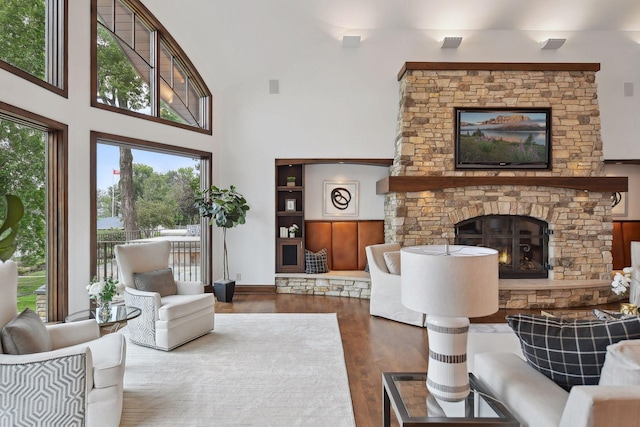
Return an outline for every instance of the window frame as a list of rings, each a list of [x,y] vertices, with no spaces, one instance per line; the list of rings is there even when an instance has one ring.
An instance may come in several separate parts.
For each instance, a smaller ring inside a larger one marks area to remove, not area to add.
[[[68,279],[69,275],[68,264],[68,199],[67,195],[68,185],[68,126],[62,123],[0,101],[0,113],[2,117],[20,124],[26,125],[48,133],[46,156],[46,179],[47,193],[46,202],[47,206],[46,213],[47,254],[46,258],[47,294],[47,322],[63,321],[68,314]]]
[[[90,184],[91,192],[90,201],[91,211],[90,215],[91,227],[90,233],[91,261],[90,269],[92,277],[97,277],[98,270],[97,261],[97,209],[97,144],[102,143],[112,143],[119,146],[126,146],[133,149],[140,149],[173,155],[189,155],[200,158],[200,190],[208,189],[212,182],[212,153],[188,148],[159,143],[155,142],[97,131],[90,131]],[[200,217],[201,231],[201,281],[206,284],[212,284],[212,226],[207,219]]]
[[[46,70],[46,81],[42,79],[0,59],[0,69],[3,69],[21,78],[68,99],[68,0],[47,0],[47,23],[45,33],[46,47],[47,51],[45,68]]]
[[[97,8],[97,0],[91,0],[91,98],[90,102],[91,106],[97,108],[176,127],[210,135],[212,135],[212,95],[198,71],[172,36],[147,8],[137,0],[119,0],[128,7],[152,30],[151,39],[154,66],[150,78],[150,84],[153,92],[151,96],[152,103],[150,115],[100,103],[97,98],[98,87],[97,78],[98,71],[97,66],[97,33],[98,29]],[[161,108],[160,87],[160,50],[161,41],[176,58],[189,76],[198,90],[204,94],[202,100],[203,108],[205,108],[203,127],[189,125],[177,122],[160,117]]]

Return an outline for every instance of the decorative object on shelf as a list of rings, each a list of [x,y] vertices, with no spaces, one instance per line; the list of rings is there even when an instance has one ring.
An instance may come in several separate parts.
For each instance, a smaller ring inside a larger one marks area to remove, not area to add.
[[[614,216],[627,216],[627,192],[613,192],[611,195],[611,202],[612,206],[611,213]]]
[[[432,395],[444,401],[463,401],[468,395],[470,390],[467,366],[467,337],[469,326],[469,317],[480,317],[489,315],[498,311],[498,252],[493,249],[482,247],[451,245],[426,245],[401,248],[401,301],[404,306],[412,310],[427,314],[427,328],[429,347],[429,359],[426,385]]]
[[[247,213],[250,209],[245,199],[240,193],[236,192],[236,188],[232,185],[227,189],[220,189],[213,184],[209,189],[198,192],[194,204],[199,210],[200,216],[209,218],[210,224],[214,224],[223,229],[223,279],[214,282],[214,292],[218,301],[225,302],[231,302],[233,297],[235,286],[235,281],[229,280],[228,258],[226,240],[226,232],[228,228],[232,228],[245,223]]]
[[[4,262],[10,259],[16,249],[15,239],[17,235],[19,222],[22,218],[24,213],[24,207],[22,201],[18,196],[9,194],[5,195],[6,203],[6,215],[4,220],[0,226],[0,237],[7,231],[11,230],[4,238],[0,239],[0,260]]]
[[[624,315],[638,315],[638,306],[634,304],[628,303],[622,303],[620,309],[620,313]]]
[[[298,225],[296,224],[292,224],[288,229],[289,233],[289,237],[292,238],[296,237],[296,234],[299,229]]]
[[[288,212],[296,211],[296,200],[294,199],[285,199],[285,211],[290,211]]]
[[[288,236],[288,228],[283,226],[279,228],[279,233],[280,231],[279,237],[282,238],[287,238]]]
[[[324,216],[358,216],[358,189],[359,185],[358,181],[346,181],[342,182],[330,181],[324,181]]]
[[[296,186],[296,180],[295,176],[287,176],[287,186],[291,187]]]
[[[96,318],[99,318],[103,322],[108,321],[111,317],[111,305],[114,297],[123,293],[125,287],[116,279],[110,276],[99,282],[95,276],[92,282],[86,288],[89,294],[90,298],[94,300],[96,305]]]

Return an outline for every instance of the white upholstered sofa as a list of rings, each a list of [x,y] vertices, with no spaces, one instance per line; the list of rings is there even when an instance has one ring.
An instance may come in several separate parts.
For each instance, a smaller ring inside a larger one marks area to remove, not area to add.
[[[36,336],[49,344],[52,350],[23,354],[26,347],[42,343],[30,343],[34,338],[24,336],[29,324],[21,314],[22,324],[17,325],[17,289],[18,277],[16,265],[13,261],[0,262],[0,330],[3,330],[0,345],[0,426],[37,425],[107,427],[119,425],[122,411],[126,340],[119,332],[101,337],[98,325],[94,320],[48,325],[37,324],[40,335]],[[31,312],[31,322],[41,322],[35,313]]]
[[[640,425],[640,385],[614,385],[574,386],[569,393],[546,376],[536,370],[527,363],[520,348],[520,342],[515,333],[478,333],[470,332],[468,344],[469,369],[486,385],[492,395],[505,404],[523,426],[530,427],[588,427],[633,426]],[[608,377],[613,376],[623,377],[622,381],[634,382],[640,378],[640,340],[629,340],[609,346],[602,375],[608,364]],[[635,379],[627,373],[636,371]],[[624,367],[619,372],[616,367]]]
[[[402,305],[400,296],[401,288],[401,275],[390,273],[387,267],[384,256],[385,252],[396,252],[400,251],[401,245],[397,243],[370,245],[365,248],[368,262],[371,279],[370,315],[377,316],[417,326],[424,326],[425,315],[407,308]]]
[[[214,295],[209,293],[204,293],[204,285],[200,282],[173,281],[173,275],[169,272],[171,284],[175,289],[168,293],[158,292],[158,287],[154,287],[153,280],[162,281],[166,276],[159,275],[148,284],[147,290],[141,290],[136,284],[134,276],[141,273],[161,274],[168,269],[171,245],[168,241],[116,245],[114,250],[120,274],[119,279],[125,286],[125,303],[130,306],[138,307],[143,311],[140,316],[128,322],[129,338],[133,343],[158,349],[168,351],[206,334],[214,328]]]

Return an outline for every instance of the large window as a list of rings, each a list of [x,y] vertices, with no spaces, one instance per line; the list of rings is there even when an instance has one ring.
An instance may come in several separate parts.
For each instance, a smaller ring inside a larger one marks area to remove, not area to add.
[[[38,312],[47,321],[63,320],[67,312],[67,299],[66,180],[66,141],[67,129],[64,125],[0,102],[0,197],[0,213],[5,211],[5,193],[19,196],[25,207],[25,214],[20,222],[17,238],[17,249],[12,258],[19,264],[19,274],[18,304],[20,309],[28,307]]]
[[[66,39],[66,0],[1,0],[0,5],[0,67],[30,81],[62,95],[67,96],[66,82],[66,57],[65,53]]]
[[[92,245],[95,250],[91,268],[93,275],[100,279],[111,276],[117,278],[118,270],[114,262],[114,245],[125,243],[133,243],[154,240],[166,240],[172,244],[170,263],[176,280],[211,282],[210,249],[210,225],[201,219],[194,205],[195,194],[199,190],[210,186],[211,178],[210,169],[211,157],[209,153],[112,135],[92,132],[92,154],[93,222]]]
[[[92,0],[92,18],[94,47],[92,55],[93,91],[92,106],[103,108],[161,121],[178,126],[210,133],[211,96],[199,75],[179,46],[147,9],[135,0]]]

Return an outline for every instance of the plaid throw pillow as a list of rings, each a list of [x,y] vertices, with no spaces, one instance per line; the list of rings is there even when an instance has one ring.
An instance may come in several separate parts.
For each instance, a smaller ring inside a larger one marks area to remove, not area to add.
[[[328,256],[326,247],[315,253],[305,249],[305,262],[306,268],[305,272],[308,274],[327,273],[329,270],[327,264],[327,258]]]
[[[523,352],[530,365],[568,391],[574,385],[594,385],[598,384],[608,345],[627,339],[640,339],[640,317],[607,321],[593,320],[564,320],[547,316],[518,314],[505,318],[520,340]]]

